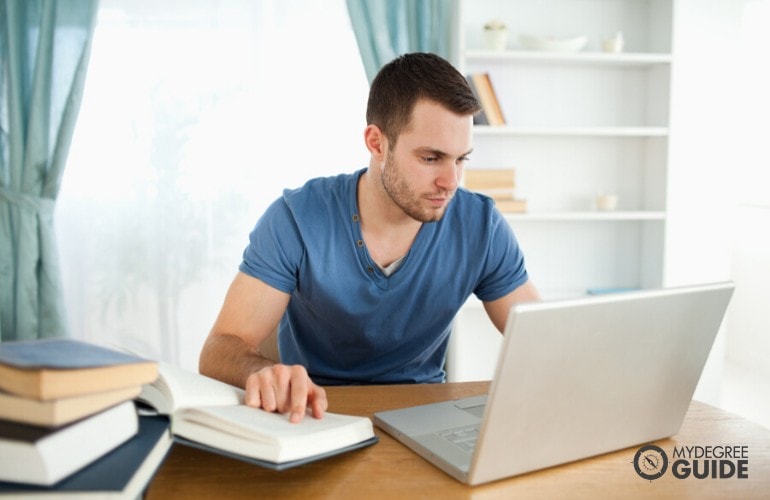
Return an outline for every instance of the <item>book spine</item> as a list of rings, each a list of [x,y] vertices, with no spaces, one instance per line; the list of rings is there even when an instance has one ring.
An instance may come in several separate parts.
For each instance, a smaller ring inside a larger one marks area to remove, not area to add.
[[[476,98],[482,106],[482,109],[476,113],[473,117],[473,125],[489,125],[489,121],[485,112],[484,107],[475,84],[473,80],[472,75],[466,75],[466,79],[472,92]]]
[[[497,126],[505,125],[505,120],[488,73],[475,73],[470,75],[487,119],[490,125]]]

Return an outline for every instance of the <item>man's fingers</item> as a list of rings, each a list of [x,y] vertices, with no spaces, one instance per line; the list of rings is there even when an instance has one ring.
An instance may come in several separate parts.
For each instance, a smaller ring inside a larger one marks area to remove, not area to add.
[[[322,418],[328,406],[328,402],[325,391],[322,387],[316,385],[311,382],[312,389],[308,394],[308,401],[311,406],[313,416],[318,419]]]
[[[246,381],[246,391],[244,403],[248,406],[263,409],[270,412],[276,411],[278,404],[278,399],[274,386],[272,368],[265,368],[257,372],[251,374]]]
[[[261,396],[261,401],[262,403],[261,408],[269,412],[278,411],[280,394],[276,391],[274,382],[272,377],[262,375],[259,379],[259,389]]]
[[[279,364],[272,367],[272,373],[271,388],[274,394],[275,406],[267,411],[276,411],[280,413],[286,413],[290,411],[292,398],[291,389],[294,367]]]
[[[257,374],[251,374],[247,380],[245,390],[246,388],[244,403],[248,406],[256,408],[261,408],[262,406],[261,393],[256,375]]]
[[[296,424],[303,419],[309,405],[315,418],[322,418],[328,404],[324,389],[314,384],[309,377],[305,368],[300,365],[289,366],[278,364],[263,369],[250,375],[246,383],[246,389],[245,404],[271,412],[289,413],[289,421]]]
[[[307,376],[302,376],[302,373],[297,373],[295,370],[295,375],[291,380],[290,395],[291,393],[291,411],[289,417],[290,422],[295,423],[299,423],[305,415],[308,397],[308,388],[309,384],[312,384]]]

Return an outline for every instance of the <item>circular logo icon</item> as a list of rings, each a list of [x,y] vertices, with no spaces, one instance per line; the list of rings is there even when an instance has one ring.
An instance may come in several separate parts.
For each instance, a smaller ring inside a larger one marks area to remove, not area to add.
[[[666,472],[668,465],[668,458],[663,449],[655,445],[647,445],[640,448],[636,453],[633,461],[634,467],[638,475],[643,478],[651,481],[659,478]]]

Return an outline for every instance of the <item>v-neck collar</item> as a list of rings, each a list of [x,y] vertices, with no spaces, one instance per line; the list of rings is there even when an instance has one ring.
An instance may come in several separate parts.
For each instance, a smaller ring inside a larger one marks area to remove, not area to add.
[[[367,277],[379,287],[385,290],[395,287],[402,280],[401,276],[408,272],[411,264],[422,251],[424,239],[432,234],[436,223],[422,224],[406,254],[402,256],[402,261],[398,269],[387,278],[372,258],[364,241],[358,204],[358,192],[360,180],[367,169],[363,169],[351,177],[352,184],[348,192],[348,212],[347,216],[350,229],[350,236],[356,252],[358,263]]]

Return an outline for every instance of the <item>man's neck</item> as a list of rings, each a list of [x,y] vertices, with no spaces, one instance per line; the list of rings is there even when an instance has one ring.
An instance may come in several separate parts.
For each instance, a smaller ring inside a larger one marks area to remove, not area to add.
[[[409,216],[399,207],[395,204],[384,190],[376,173],[372,173],[371,167],[361,176],[358,183],[357,200],[361,226],[363,237],[370,255],[374,261],[382,266],[386,266],[407,254],[420,229],[423,224]]]

